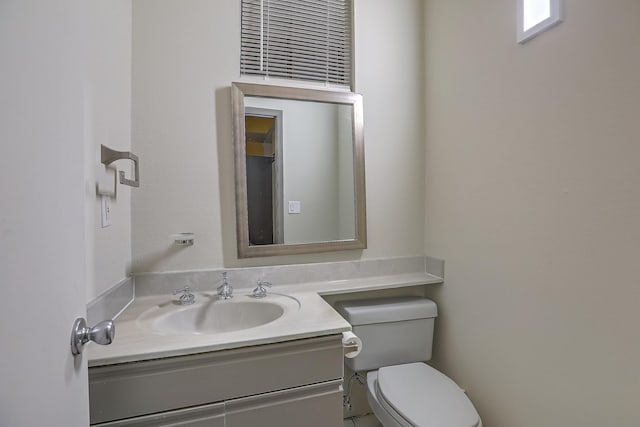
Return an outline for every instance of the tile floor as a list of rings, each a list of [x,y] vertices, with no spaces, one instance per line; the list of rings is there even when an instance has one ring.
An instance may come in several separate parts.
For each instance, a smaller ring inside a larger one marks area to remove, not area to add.
[[[378,420],[372,415],[365,415],[367,416],[357,417],[346,419],[344,421],[343,427],[382,427]]]

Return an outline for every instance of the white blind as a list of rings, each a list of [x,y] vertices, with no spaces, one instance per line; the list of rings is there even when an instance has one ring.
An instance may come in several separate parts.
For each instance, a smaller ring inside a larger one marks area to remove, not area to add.
[[[351,86],[352,14],[351,0],[242,0],[241,67],[241,74],[265,76],[321,82],[347,86]]]

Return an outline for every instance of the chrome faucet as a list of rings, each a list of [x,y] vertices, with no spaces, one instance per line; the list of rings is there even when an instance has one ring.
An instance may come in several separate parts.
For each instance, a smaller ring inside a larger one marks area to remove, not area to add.
[[[267,296],[267,289],[265,288],[269,288],[273,285],[269,282],[261,280],[260,279],[257,283],[257,287],[254,289],[252,294],[254,298],[263,298]]]
[[[223,277],[223,284],[218,287],[217,290],[217,294],[223,299],[228,300],[226,299],[231,299],[233,296],[233,288],[232,286],[228,284],[227,273],[228,272],[224,272],[222,273]]]
[[[186,285],[185,287],[181,289],[173,290],[173,294],[176,295],[181,292],[183,293],[179,298],[179,303],[182,305],[189,305],[194,303],[195,301],[195,295],[190,292],[190,288]]]

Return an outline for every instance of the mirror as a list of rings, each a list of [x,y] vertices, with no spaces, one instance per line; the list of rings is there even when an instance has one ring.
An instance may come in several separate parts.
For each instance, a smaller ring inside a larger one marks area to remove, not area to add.
[[[328,91],[243,83],[233,83],[232,88],[232,105],[236,192],[237,245],[239,258],[322,252],[366,248],[365,180],[362,96],[348,92]]]

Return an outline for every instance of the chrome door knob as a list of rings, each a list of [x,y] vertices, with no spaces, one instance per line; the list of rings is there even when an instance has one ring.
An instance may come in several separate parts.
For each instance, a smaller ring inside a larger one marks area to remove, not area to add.
[[[86,343],[92,341],[101,345],[107,345],[112,343],[115,336],[115,326],[112,320],[106,320],[99,323],[92,328],[87,327],[85,318],[77,318],[74,323],[71,336],[71,351],[73,355],[77,355],[82,352]]]

